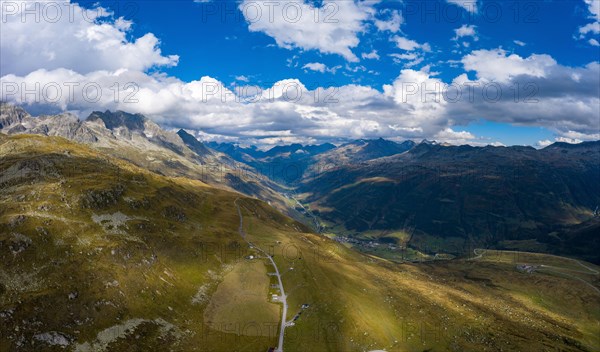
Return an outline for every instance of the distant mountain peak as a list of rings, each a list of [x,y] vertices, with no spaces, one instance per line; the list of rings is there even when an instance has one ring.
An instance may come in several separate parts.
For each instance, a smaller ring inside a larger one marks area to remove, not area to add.
[[[113,112],[106,110],[105,112],[95,111],[90,114],[87,119],[89,121],[94,121],[99,120],[103,121],[106,127],[111,130],[121,127],[125,127],[132,131],[144,131],[145,127],[145,124],[148,120],[144,115],[140,114],[133,114],[121,111],[120,110]]]
[[[577,143],[559,142],[555,142],[551,144],[544,148],[542,149],[554,149],[558,148],[569,149],[573,149],[585,147],[588,147],[600,144],[600,140],[598,141],[588,141]]]
[[[439,145],[439,143],[437,141],[433,140],[423,139],[419,144],[435,145]]]
[[[176,133],[181,139],[188,147],[199,155],[206,155],[211,153],[207,147],[200,141],[192,135],[186,131],[181,129]]]

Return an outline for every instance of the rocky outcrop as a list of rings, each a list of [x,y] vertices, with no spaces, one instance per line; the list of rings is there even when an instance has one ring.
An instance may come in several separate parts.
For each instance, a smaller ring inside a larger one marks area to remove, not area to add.
[[[20,107],[11,104],[0,102],[0,130],[7,129],[20,125],[22,121],[30,116],[27,112]]]

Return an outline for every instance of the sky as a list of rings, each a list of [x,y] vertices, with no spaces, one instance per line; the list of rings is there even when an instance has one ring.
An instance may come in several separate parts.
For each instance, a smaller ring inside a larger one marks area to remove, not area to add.
[[[85,118],[92,110],[122,110],[145,115],[168,128],[186,128],[200,139],[263,145],[298,143],[310,144],[359,138],[432,139],[453,144],[546,146],[556,141],[576,142],[600,139],[600,0],[540,1],[431,0],[423,1],[318,1],[188,0],[166,1],[0,1],[0,99],[20,104],[33,113],[71,112]]]

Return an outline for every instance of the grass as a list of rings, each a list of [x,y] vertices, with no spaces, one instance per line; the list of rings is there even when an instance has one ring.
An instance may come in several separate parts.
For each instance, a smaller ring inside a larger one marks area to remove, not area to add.
[[[204,313],[204,319],[211,329],[226,332],[233,326],[245,335],[252,336],[265,336],[273,338],[275,343],[276,331],[272,328],[278,325],[280,313],[280,308],[278,304],[270,303],[268,294],[270,287],[270,280],[267,274],[266,264],[258,260],[249,262],[241,260],[226,274],[212,296]]]

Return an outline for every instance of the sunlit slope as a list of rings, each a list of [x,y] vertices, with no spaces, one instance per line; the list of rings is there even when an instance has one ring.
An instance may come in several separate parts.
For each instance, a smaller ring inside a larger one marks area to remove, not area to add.
[[[132,351],[136,345],[141,350],[191,350],[205,346],[222,347],[219,334],[212,334],[204,323],[204,312],[211,295],[232,267],[243,258],[234,248],[238,241],[236,212],[233,206],[234,194],[209,187],[197,181],[168,178],[144,171],[124,162],[101,155],[91,149],[61,139],[36,136],[3,137],[0,147],[0,181],[2,185],[0,219],[0,251],[3,259],[0,268],[0,324],[2,328],[0,347],[1,351],[48,349],[51,342],[57,347],[65,343],[72,349]],[[266,349],[276,338],[259,336],[246,339],[242,336],[238,345],[247,345],[253,350]],[[265,303],[268,294],[263,292]]]
[[[154,174],[62,138],[38,136],[0,136],[0,351],[263,351],[277,344],[280,304],[272,302],[275,278],[268,275],[274,269],[239,237],[240,220],[234,202],[240,195],[183,178],[170,178]],[[264,202],[242,197],[238,202],[242,211],[244,229],[253,244],[272,254],[281,272],[289,304],[287,321],[302,313],[286,331],[284,351],[359,351],[383,349],[390,351],[461,351],[540,350],[593,351],[599,349],[600,296],[587,283],[568,277],[541,272],[529,274],[516,270],[514,262],[470,260],[422,265],[400,265],[362,255],[325,238],[308,232],[306,228],[275,211]]]

